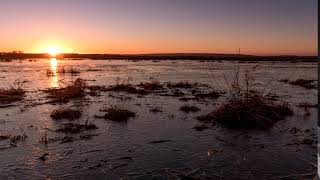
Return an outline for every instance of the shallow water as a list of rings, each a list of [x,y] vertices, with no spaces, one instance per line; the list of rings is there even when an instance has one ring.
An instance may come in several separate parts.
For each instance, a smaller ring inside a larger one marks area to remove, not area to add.
[[[117,179],[121,177],[136,179],[154,178],[159,179],[173,179],[175,175],[192,172],[195,177],[208,178],[275,178],[288,175],[311,173],[316,173],[317,151],[315,144],[293,144],[306,138],[317,142],[316,131],[318,115],[318,110],[312,107],[310,116],[306,117],[303,110],[295,106],[300,103],[306,102],[317,104],[317,90],[309,90],[277,81],[283,79],[295,80],[299,78],[308,79],[317,79],[317,63],[266,62],[242,63],[222,61],[216,62],[186,61],[159,61],[95,60],[71,60],[39,59],[35,61],[26,60],[7,62],[0,62],[0,88],[7,88],[18,80],[28,82],[23,86],[28,91],[23,101],[13,103],[13,106],[0,108],[0,134],[8,134],[17,135],[25,133],[28,137],[25,142],[19,142],[15,148],[1,149],[9,145],[9,141],[0,141],[0,179],[69,179],[104,178]],[[88,85],[109,85],[114,84],[118,81],[128,81],[135,84],[142,82],[150,81],[150,77],[161,82],[177,82],[187,80],[191,82],[200,82],[208,84],[219,90],[224,90],[226,86],[226,79],[230,83],[233,78],[234,67],[240,66],[241,72],[257,65],[255,73],[256,82],[255,87],[266,92],[272,91],[291,104],[294,109],[295,115],[277,123],[274,127],[267,131],[249,130],[230,130],[220,126],[215,126],[201,132],[193,130],[194,125],[201,124],[196,120],[197,116],[206,114],[212,111],[225,101],[225,97],[220,97],[216,100],[195,101],[183,102],[177,97],[161,96],[153,94],[141,97],[133,94],[110,92],[101,92],[99,96],[87,96],[81,100],[73,100],[66,104],[48,104],[46,95],[42,90],[53,87],[64,86],[79,77],[88,80]],[[57,141],[46,144],[39,142],[46,132],[50,139],[63,137],[64,135],[49,131],[57,128],[61,122],[50,119],[50,112],[60,107],[71,107],[84,112],[79,121],[84,122],[88,119],[96,124],[99,128],[85,134],[93,134],[92,139],[81,139],[66,143]],[[121,123],[95,118],[94,115],[102,115],[99,109],[107,108],[109,104],[121,106],[136,112],[137,116],[126,123]],[[46,77],[46,69],[54,70],[57,66],[78,67],[82,72],[75,77],[69,74]],[[178,110],[184,104],[197,105],[202,111],[187,114]],[[125,100],[109,97],[110,93],[117,96],[122,95],[130,98]],[[39,160],[40,155],[49,152],[48,160],[44,161]],[[155,113],[148,111],[154,107],[159,107],[163,112]],[[170,140],[172,141],[156,144],[147,143],[156,140]],[[294,127],[302,131],[294,134],[288,131]],[[215,150],[219,151],[216,153],[207,153]]]

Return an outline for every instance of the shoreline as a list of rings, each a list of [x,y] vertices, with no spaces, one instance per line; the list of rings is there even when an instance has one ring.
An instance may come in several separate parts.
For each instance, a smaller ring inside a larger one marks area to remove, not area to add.
[[[83,59],[102,60],[118,59],[125,60],[199,60],[214,61],[218,60],[239,61],[281,61],[304,62],[317,62],[318,58],[317,56],[257,56],[253,55],[223,54],[215,54],[193,53],[177,53],[175,54],[134,54],[130,55],[124,54],[65,54],[57,55],[56,59],[65,59],[63,58],[70,59],[79,60]],[[50,55],[46,54],[21,53],[0,53],[0,60],[16,59],[41,58],[50,58]]]

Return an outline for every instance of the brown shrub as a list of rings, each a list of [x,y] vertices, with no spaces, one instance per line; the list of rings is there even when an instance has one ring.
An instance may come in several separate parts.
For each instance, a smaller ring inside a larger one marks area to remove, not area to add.
[[[203,124],[199,125],[197,125],[192,128],[195,129],[197,131],[202,131],[209,128],[207,125]]]
[[[279,82],[288,83],[290,81],[287,79],[280,79]]]
[[[308,80],[302,79],[298,79],[294,81],[290,81],[289,84],[303,87],[307,89],[316,89],[317,87],[315,83],[315,80]]]
[[[194,96],[201,99],[208,98],[215,99],[219,97],[220,97],[220,93],[216,91],[212,91],[209,93],[202,93],[194,94]]]
[[[64,88],[53,89],[45,90],[46,93],[50,93],[48,97],[54,99],[59,102],[68,102],[70,98],[71,99],[80,98],[84,96],[85,96],[85,90],[87,86],[87,84],[83,79],[79,78],[78,78],[70,85]]]
[[[227,101],[223,104],[216,110],[206,115],[197,117],[199,121],[208,122],[218,123],[231,128],[249,128],[266,129],[272,127],[274,123],[285,118],[287,116],[293,115],[293,112],[289,104],[284,102],[276,103],[268,99],[270,92],[265,95],[265,93],[259,91],[253,87],[255,83],[254,72],[257,68],[257,66],[253,66],[252,70],[246,70],[244,74],[244,80],[243,84],[240,84],[239,75],[240,77],[240,71],[239,67],[235,69],[234,74],[234,79],[230,85],[227,81],[228,90]]]
[[[298,107],[307,108],[318,108],[318,104],[313,104],[306,102],[302,102],[304,103],[300,103],[296,106]]]
[[[135,117],[135,113],[126,109],[124,109],[116,107],[111,107],[106,110],[107,113],[104,116],[105,119],[108,119],[114,121],[126,121],[130,118],[134,118]]]
[[[13,102],[22,100],[25,94],[25,90],[22,89],[23,84],[27,81],[22,81],[24,82],[17,82],[16,85],[17,83],[16,87],[10,87],[10,89],[0,89],[0,102],[1,104],[5,104],[12,103]]]
[[[74,120],[80,118],[81,114],[81,112],[77,110],[67,109],[69,108],[65,109],[61,108],[59,109],[57,109],[53,111],[50,115],[51,118],[56,119],[63,119]]]
[[[252,94],[249,96],[229,100],[215,111],[199,119],[200,120],[211,120],[231,128],[255,128],[264,129],[272,127],[274,123],[284,118],[284,117],[293,115],[293,111],[287,103],[275,104],[264,97],[258,94]]]
[[[71,134],[75,134],[80,133],[87,130],[93,130],[98,128],[95,124],[91,123],[87,123],[87,121],[85,124],[69,123],[65,123],[61,124],[59,128],[56,130],[54,131],[61,133]]]
[[[25,134],[21,134],[23,135],[14,135],[16,136],[8,135],[0,135],[0,141],[10,139],[11,142],[14,143],[18,142],[19,141],[25,141],[27,137],[27,135]]]
[[[180,108],[179,110],[186,112],[184,113],[195,112],[199,111],[201,110],[197,107],[195,106],[185,105],[181,107]]]
[[[167,85],[168,88],[192,88],[198,85],[198,83],[191,83],[187,81],[180,81],[182,82],[175,83],[169,82]]]
[[[109,91],[118,91],[130,93],[135,94],[139,94],[141,95],[148,94],[148,91],[147,91],[143,89],[138,89],[132,85],[130,84],[126,84],[122,83],[122,84],[113,85],[108,87],[106,90]]]
[[[159,83],[161,82],[157,81],[153,81],[151,82],[141,83],[136,86],[138,86],[143,88],[144,90],[151,91],[162,89],[163,89],[163,85]]]
[[[49,76],[55,76],[57,74],[68,74],[75,75],[80,73],[80,70],[78,68],[74,67],[70,66],[72,67],[67,68],[64,66],[60,66],[62,67],[58,67],[55,71],[51,69],[47,69],[46,72],[46,74],[49,78]]]
[[[162,112],[162,110],[160,108],[156,107],[152,108],[148,111],[155,113]]]
[[[0,141],[9,139],[11,137],[8,135],[0,135]]]
[[[87,86],[87,90],[88,89],[91,91],[107,91],[108,89],[104,86],[100,86],[96,85],[94,86]]]
[[[25,134],[21,135],[13,136],[10,138],[11,142],[15,143],[19,141],[25,141],[27,137],[27,135]]]

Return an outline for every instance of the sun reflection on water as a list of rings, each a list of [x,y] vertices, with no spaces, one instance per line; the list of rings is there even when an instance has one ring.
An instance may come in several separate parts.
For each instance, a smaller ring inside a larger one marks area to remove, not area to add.
[[[58,86],[58,76],[57,69],[58,63],[56,58],[51,58],[50,62],[51,66],[51,68],[53,75],[51,81],[51,87],[53,88],[57,88]]]

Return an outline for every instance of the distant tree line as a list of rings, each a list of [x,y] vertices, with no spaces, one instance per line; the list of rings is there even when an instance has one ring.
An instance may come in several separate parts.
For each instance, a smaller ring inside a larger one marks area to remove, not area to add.
[[[237,54],[223,54],[201,53],[180,53],[146,54],[87,54],[77,54],[74,53],[70,54],[61,54],[57,55],[58,59],[68,58],[69,59],[85,59],[106,60],[115,59],[138,60],[203,60],[210,61],[218,60],[241,61],[296,61],[313,62],[317,62],[317,56],[260,56]],[[14,51],[10,52],[0,52],[0,59],[17,59],[38,58],[50,58],[50,55],[46,53],[24,53],[21,51]]]

